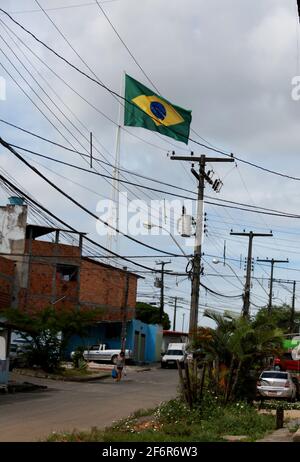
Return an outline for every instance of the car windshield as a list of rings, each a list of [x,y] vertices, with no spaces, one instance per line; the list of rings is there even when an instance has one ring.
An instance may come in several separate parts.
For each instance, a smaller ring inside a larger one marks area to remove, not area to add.
[[[174,356],[181,356],[183,355],[183,351],[181,350],[168,350],[167,353],[167,355]]]
[[[288,375],[287,373],[272,371],[268,372],[264,372],[261,376],[262,379],[272,378],[275,379],[279,379],[286,380],[288,379]]]

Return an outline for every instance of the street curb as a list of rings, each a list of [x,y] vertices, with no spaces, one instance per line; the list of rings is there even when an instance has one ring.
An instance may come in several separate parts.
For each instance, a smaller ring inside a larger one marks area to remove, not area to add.
[[[18,369],[14,369],[14,373],[25,376],[29,377],[45,379],[48,379],[56,381],[78,382],[87,382],[92,381],[99,380],[110,377],[112,375],[110,374],[95,374],[90,376],[82,377],[66,377],[55,375],[51,375],[38,373],[34,373],[29,371],[23,371]]]
[[[300,442],[300,430],[299,428],[293,436],[293,442]]]
[[[102,374],[100,375],[96,375],[85,377],[79,378],[73,377],[75,378],[68,378],[64,379],[64,381],[81,382],[88,382],[92,381],[99,380],[111,377],[111,374]],[[55,380],[59,380],[61,379],[57,379]]]

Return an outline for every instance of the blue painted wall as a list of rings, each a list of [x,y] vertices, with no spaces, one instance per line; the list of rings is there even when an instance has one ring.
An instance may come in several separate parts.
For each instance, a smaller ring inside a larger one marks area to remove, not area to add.
[[[141,342],[142,334],[145,334],[145,353],[143,361],[146,362],[153,362],[160,361],[161,357],[162,333],[162,327],[159,325],[149,325],[135,319],[127,323],[126,349],[134,350],[135,332],[139,332],[139,349],[141,349]],[[81,345],[88,346],[99,343],[106,343],[110,349],[119,349],[121,341],[121,323],[100,323],[90,328],[87,336],[83,338],[77,336],[73,336],[70,341],[66,353],[66,357],[68,358],[70,354],[76,347]]]

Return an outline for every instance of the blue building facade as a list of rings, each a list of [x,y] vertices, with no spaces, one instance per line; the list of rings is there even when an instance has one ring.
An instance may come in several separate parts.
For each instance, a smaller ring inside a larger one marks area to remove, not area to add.
[[[134,361],[138,363],[148,363],[160,361],[161,357],[161,350],[163,333],[161,325],[152,325],[146,324],[138,320],[134,319],[127,322],[126,331],[126,349],[132,350]],[[69,357],[70,353],[79,346],[90,347],[95,344],[107,344],[109,349],[120,349],[121,345],[121,336],[122,322],[102,322],[90,327],[86,337],[72,336],[65,355]]]

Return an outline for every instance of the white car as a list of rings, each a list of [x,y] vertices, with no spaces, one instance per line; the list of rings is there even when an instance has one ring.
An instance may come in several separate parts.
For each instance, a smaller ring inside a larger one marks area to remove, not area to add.
[[[173,367],[177,367],[177,360],[178,360],[182,368],[184,364],[187,354],[186,356],[186,345],[187,344],[183,343],[174,344],[176,343],[171,343],[168,345],[168,349],[166,353],[162,358],[161,362],[161,366],[162,368]]]
[[[290,373],[281,371],[269,370],[267,371],[263,371],[260,376],[257,385],[257,392],[260,397],[271,398],[284,398],[292,401],[296,400],[297,392],[296,386]]]
[[[121,350],[119,349],[110,349],[107,344],[97,344],[92,346],[83,352],[83,356],[86,361],[108,361],[114,364],[116,364],[117,357]],[[125,349],[125,360],[133,360],[133,354],[131,350]],[[75,351],[72,351],[70,357],[73,358],[75,354]]]

